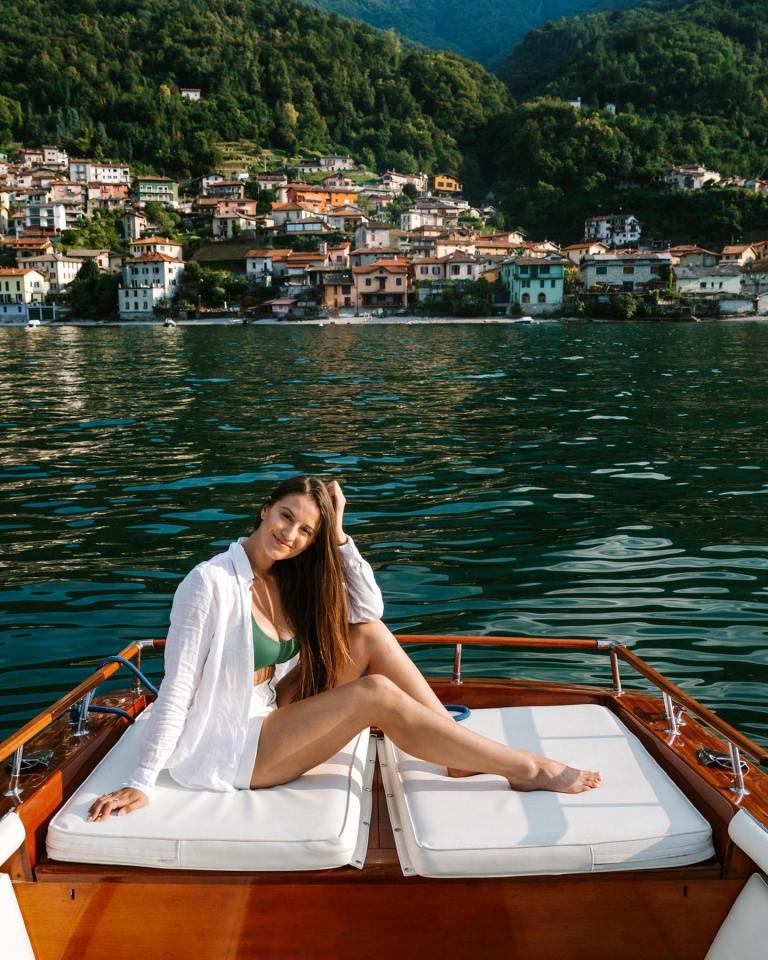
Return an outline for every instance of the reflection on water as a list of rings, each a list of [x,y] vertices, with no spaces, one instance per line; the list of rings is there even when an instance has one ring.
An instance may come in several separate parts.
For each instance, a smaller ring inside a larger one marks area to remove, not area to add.
[[[0,598],[0,729],[10,730],[80,679],[89,665],[133,639],[163,634],[174,586],[190,567],[246,531],[261,499],[276,481],[300,471],[341,478],[349,501],[349,527],[378,571],[390,624],[403,631],[496,633],[614,638],[630,644],[664,672],[759,740],[768,738],[765,688],[768,540],[763,519],[768,490],[763,371],[768,363],[768,328],[756,323],[715,326],[600,325],[253,328],[0,330]],[[505,656],[491,649],[468,652],[469,671],[607,682],[607,662],[593,655],[525,652]],[[415,656],[426,669],[447,669],[449,654],[419,649]]]

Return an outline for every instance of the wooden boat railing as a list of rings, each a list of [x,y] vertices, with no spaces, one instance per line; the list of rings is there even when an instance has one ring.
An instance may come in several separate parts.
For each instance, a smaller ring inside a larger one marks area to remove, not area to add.
[[[403,634],[396,637],[402,645],[418,644],[455,647],[451,682],[457,686],[462,684],[462,654],[464,645],[538,649],[580,650],[609,653],[614,695],[620,697],[623,692],[620,674],[620,661],[625,662],[660,691],[663,699],[669,734],[676,737],[684,712],[694,716],[726,742],[730,753],[734,777],[733,792],[742,795],[746,794],[741,766],[741,752],[760,765],[768,765],[768,755],[762,748],[666,678],[629,649],[616,641],[555,638],[534,638],[499,636],[436,635]],[[68,693],[28,722],[0,744],[0,763],[13,756],[9,786],[4,795],[20,800],[19,782],[25,745],[76,704],[80,704],[80,717],[78,733],[84,732],[88,708],[95,689],[124,666],[118,662],[108,662],[100,667]],[[164,649],[166,639],[139,640],[128,645],[116,656],[140,666],[143,649]],[[141,693],[141,681],[134,675],[134,692]]]

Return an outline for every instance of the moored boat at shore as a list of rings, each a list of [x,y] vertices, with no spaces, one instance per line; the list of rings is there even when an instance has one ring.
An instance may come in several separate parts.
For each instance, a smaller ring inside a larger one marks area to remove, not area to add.
[[[442,770],[408,756],[378,732],[361,734],[336,756],[292,783],[268,790],[218,794],[181,788],[165,777],[151,803],[135,814],[95,825],[84,818],[93,797],[128,769],[153,697],[138,675],[132,689],[94,696],[99,685],[162,641],[131,644],[60,700],[0,744],[0,759],[12,761],[0,801],[0,854],[37,960],[183,956],[217,958],[226,956],[419,957],[423,954],[540,958],[680,958],[688,960],[759,957],[760,942],[753,933],[768,916],[768,776],[758,768],[768,760],[765,752],[622,645],[601,641],[418,635],[399,638],[405,644],[431,644],[453,650],[453,675],[429,680],[443,703],[460,702],[472,711],[465,723],[497,739],[602,771],[601,787],[580,795],[512,792],[501,777],[447,778]],[[468,645],[598,655],[605,660],[605,686],[464,676],[461,659]],[[35,758],[51,750],[46,767]],[[141,924],[141,943],[129,929]]]

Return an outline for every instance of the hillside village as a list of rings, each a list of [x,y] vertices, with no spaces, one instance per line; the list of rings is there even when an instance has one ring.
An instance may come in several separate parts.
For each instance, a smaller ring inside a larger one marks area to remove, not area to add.
[[[96,318],[141,321],[220,314],[300,320],[344,315],[425,314],[477,316],[531,314],[672,318],[756,313],[768,308],[768,240],[728,245],[719,250],[644,240],[642,224],[631,213],[599,214],[585,221],[582,241],[562,246],[552,239],[529,239],[516,229],[504,229],[494,206],[474,207],[462,196],[463,185],[453,176],[364,171],[347,155],[320,155],[268,173],[251,168],[214,172],[188,183],[132,171],[130,165],[72,157],[54,145],[0,155],[0,323],[27,322],[32,318],[77,319],[75,292],[87,277],[113,278],[109,296]],[[664,175],[663,189],[704,189],[720,175],[700,167],[669,167]],[[105,221],[115,229],[116,249],[70,242]]]

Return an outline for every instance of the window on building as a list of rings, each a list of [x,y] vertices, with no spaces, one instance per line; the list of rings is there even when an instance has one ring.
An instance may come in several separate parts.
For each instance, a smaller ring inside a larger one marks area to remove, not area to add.
[[[551,288],[555,288],[556,286],[556,279],[555,281],[554,279],[550,281],[550,286]]]
[[[700,282],[700,289],[706,289],[706,281],[702,281],[704,282]]]
[[[607,275],[607,266],[597,266],[596,269],[596,275],[601,276]]]
[[[369,277],[365,279],[365,285],[367,286],[371,286],[372,282],[371,278]]]
[[[526,293],[524,293],[521,298],[522,303],[523,303],[527,304],[531,302],[530,299],[530,294]]]
[[[546,303],[546,294],[542,292],[538,294],[538,303]]]
[[[531,280],[525,279],[521,281],[521,286],[525,288],[531,287],[530,286]]]
[[[542,274],[549,274],[550,272],[550,267],[548,266],[540,266],[539,269],[539,273]]]
[[[626,275],[633,275],[635,271],[633,266],[624,266],[623,269],[623,274]]]
[[[460,275],[460,266],[456,265],[452,265],[451,268],[451,275],[456,276]]]
[[[439,266],[433,266],[432,269],[432,274],[435,276],[439,276],[441,271]]]
[[[401,277],[397,277],[395,281],[396,285],[398,286],[402,286],[402,279]]]

